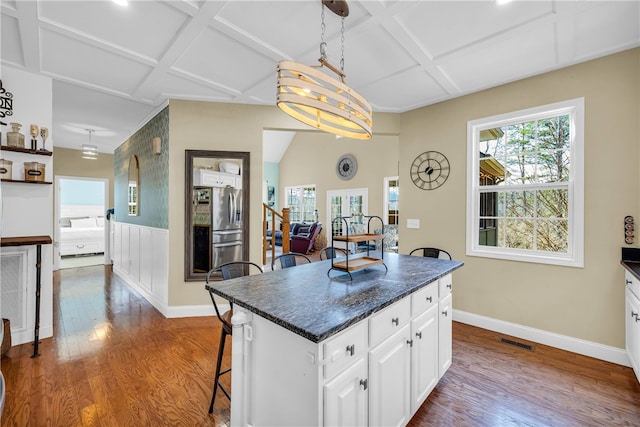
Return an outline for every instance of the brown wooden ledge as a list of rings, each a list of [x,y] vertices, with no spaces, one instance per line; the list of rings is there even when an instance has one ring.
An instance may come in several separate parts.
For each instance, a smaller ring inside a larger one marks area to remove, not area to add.
[[[51,244],[52,240],[50,236],[22,236],[18,237],[8,237],[0,239],[0,247],[17,246],[35,245],[42,244]]]

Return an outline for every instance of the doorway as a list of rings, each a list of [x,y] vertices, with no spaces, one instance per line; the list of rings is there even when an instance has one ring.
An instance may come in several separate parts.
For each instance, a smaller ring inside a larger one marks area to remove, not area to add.
[[[108,263],[108,240],[109,224],[105,217],[108,197],[108,180],[95,178],[62,176],[55,176],[55,183],[56,195],[54,241],[54,270],[68,268],[74,268]]]

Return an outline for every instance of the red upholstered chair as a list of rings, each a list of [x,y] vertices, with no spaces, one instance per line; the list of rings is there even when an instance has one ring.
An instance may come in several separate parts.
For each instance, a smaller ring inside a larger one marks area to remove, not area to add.
[[[317,237],[322,229],[322,224],[319,222],[316,222],[309,224],[309,228],[307,232],[301,227],[305,227],[305,225],[298,226],[297,234],[291,236],[290,245],[290,251],[306,254],[313,249]]]

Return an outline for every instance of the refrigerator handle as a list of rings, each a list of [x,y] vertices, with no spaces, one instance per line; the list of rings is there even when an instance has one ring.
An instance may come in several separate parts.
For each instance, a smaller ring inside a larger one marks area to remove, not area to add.
[[[233,223],[234,206],[233,203],[233,196],[230,192],[228,198],[228,207],[229,217],[228,219],[230,224]]]

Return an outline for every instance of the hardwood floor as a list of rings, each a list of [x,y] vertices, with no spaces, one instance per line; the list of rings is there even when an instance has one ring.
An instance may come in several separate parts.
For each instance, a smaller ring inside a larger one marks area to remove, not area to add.
[[[39,359],[31,359],[32,344],[14,346],[2,361],[2,371],[6,378],[7,394],[2,426],[224,426],[229,425],[229,400],[218,397],[212,416],[207,413],[210,397],[220,325],[212,318],[167,319],[102,265],[58,271],[54,273],[54,338],[41,340]],[[536,344],[534,352],[499,342],[500,334],[453,322],[453,364],[409,425],[415,426],[640,426],[640,387],[631,369]],[[231,344],[227,341],[225,362],[228,366]]]

